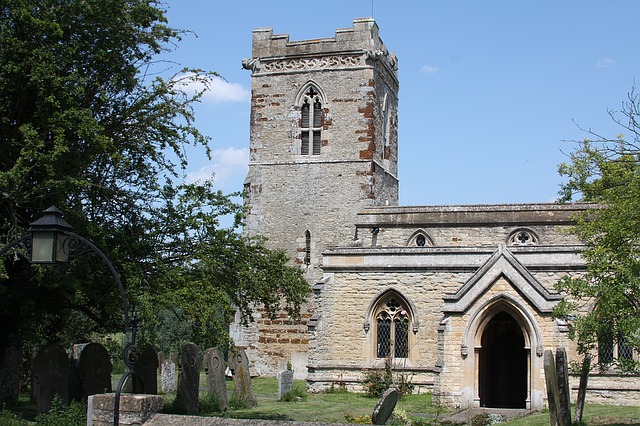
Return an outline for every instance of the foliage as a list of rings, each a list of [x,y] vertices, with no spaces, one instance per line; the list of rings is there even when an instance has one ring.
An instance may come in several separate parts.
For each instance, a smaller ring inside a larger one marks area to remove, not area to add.
[[[232,304],[247,321],[253,304],[262,304],[271,313],[281,308],[295,316],[310,290],[299,269],[288,267],[285,254],[268,250],[261,239],[248,241],[237,232],[244,208],[212,187],[212,181],[190,183],[182,181],[187,163],[186,147],[193,144],[210,153],[209,141],[196,127],[193,107],[204,92],[192,92],[185,84],[196,80],[207,87],[215,73],[186,69],[175,72],[157,59],[161,53],[173,49],[185,33],[170,27],[158,2],[143,0],[4,0],[0,6],[0,247],[19,238],[50,204],[60,208],[77,233],[100,247],[114,264],[123,281],[128,298],[145,325],[141,340],[157,340],[163,329],[158,324],[170,317],[190,325],[184,337],[202,346],[224,345],[228,338],[227,325],[234,312]],[[88,252],[74,257],[68,265],[55,267],[30,267],[21,250],[14,250],[0,262],[0,319],[5,326],[0,332],[0,349],[8,340],[36,346],[48,340],[65,344],[86,340],[89,334],[122,331],[122,303],[113,278],[101,258]],[[219,220],[226,215],[234,220],[229,228],[222,227]]]
[[[345,419],[346,423],[351,424],[372,424],[372,421],[371,416],[353,416],[349,414],[345,414]]]
[[[379,398],[388,389],[392,387],[397,389],[401,398],[413,392],[414,386],[411,382],[411,376],[405,372],[400,370],[393,371],[393,359],[389,355],[385,360],[385,366],[383,370],[371,370],[366,373],[362,383],[368,396]]]
[[[204,396],[200,396],[199,401],[200,413],[219,413],[223,411],[217,395],[208,393]]]
[[[388,389],[392,386],[393,382],[391,376],[386,369],[384,370],[373,370],[366,373],[363,382],[366,394],[371,397],[378,398]]]
[[[30,423],[23,419],[15,413],[4,408],[0,412],[0,424],[7,426],[24,426]]]
[[[571,337],[577,341],[579,353],[596,355],[599,342],[610,346],[616,345],[639,351],[640,347],[640,259],[638,252],[640,245],[640,140],[640,98],[632,91],[620,112],[610,112],[612,119],[623,128],[627,135],[620,134],[611,140],[588,130],[590,138],[578,143],[574,152],[570,153],[570,161],[560,166],[560,173],[568,178],[560,193],[564,201],[575,200],[597,203],[577,220],[572,232],[585,243],[586,249],[583,254],[587,264],[587,272],[581,276],[565,276],[555,286],[567,297],[556,307],[555,316],[576,319],[572,323]],[[637,370],[638,364],[624,355],[617,358],[599,356],[599,363],[603,368],[613,364],[624,370]]]
[[[288,392],[287,392],[281,396],[280,401],[285,402],[296,402],[306,400],[308,395],[306,391],[303,387],[299,386],[295,386]]]
[[[46,426],[82,426],[87,424],[87,408],[86,404],[74,401],[69,404],[68,406],[63,403],[60,397],[56,395],[53,400],[51,410],[45,414],[41,414],[36,417],[36,424]]]

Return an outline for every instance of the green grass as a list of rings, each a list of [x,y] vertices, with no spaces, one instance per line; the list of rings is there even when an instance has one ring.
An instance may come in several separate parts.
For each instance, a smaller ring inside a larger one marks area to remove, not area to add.
[[[344,392],[333,392],[317,394],[307,394],[305,398],[296,398],[289,402],[277,401],[277,382],[275,378],[257,378],[252,380],[252,387],[258,401],[258,406],[253,408],[231,409],[227,413],[215,412],[201,412],[201,416],[227,416],[232,418],[280,420],[285,421],[312,421],[336,423],[345,423],[345,416],[355,417],[370,417],[378,400],[364,395]],[[416,395],[407,395],[398,402],[397,408],[408,414],[410,419],[419,420],[416,414],[427,415],[430,419],[422,419],[422,424],[428,424],[437,414],[446,415],[439,407],[431,405],[431,394],[420,394]],[[621,418],[640,418],[640,407],[586,404],[584,422],[589,425],[595,417]],[[10,424],[18,426],[34,424],[35,407],[26,396],[21,396],[18,406],[11,409],[23,419],[14,423],[10,412],[0,413],[0,424]],[[549,426],[549,413],[534,414],[502,424],[509,426]],[[167,412],[171,412],[171,405],[176,394],[162,394]],[[202,373],[200,385],[201,401],[207,397],[205,377]],[[303,393],[306,388],[306,381],[296,380],[293,385]],[[229,398],[233,396],[233,384],[228,380],[227,385]],[[114,387],[120,377],[115,377]]]
[[[252,388],[258,402],[258,406],[251,408],[231,409],[223,415],[233,418],[283,420],[281,421],[310,421],[344,423],[346,415],[357,417],[371,415],[378,399],[359,394],[343,392],[332,392],[316,394],[307,394],[306,398],[286,402],[277,400],[277,382],[275,378],[257,378],[252,380]],[[408,413],[436,413],[438,408],[431,406],[431,394],[407,395],[399,401],[398,407]],[[293,386],[304,393],[306,382],[301,380],[295,380]],[[167,393],[164,397],[170,411],[170,405],[175,396]],[[220,416],[224,413],[216,412],[201,412],[202,416]],[[227,384],[229,399],[233,394],[233,383],[229,380]],[[201,398],[206,397],[206,390],[201,381]]]
[[[591,424],[595,417],[606,417],[612,420],[622,418],[631,418],[640,419],[640,407],[622,406],[591,404],[586,404],[583,419],[585,424]],[[549,426],[549,412],[535,414],[515,420],[503,424],[511,426]],[[574,410],[572,406],[572,418],[574,421]],[[616,425],[616,423],[607,423],[611,425]]]

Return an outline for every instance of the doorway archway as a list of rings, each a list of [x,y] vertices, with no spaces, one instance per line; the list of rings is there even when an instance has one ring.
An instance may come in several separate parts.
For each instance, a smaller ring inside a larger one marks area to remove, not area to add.
[[[507,311],[500,311],[490,319],[482,333],[479,357],[479,389],[480,405],[485,407],[502,408],[526,408],[528,382],[527,377],[528,362],[524,336],[521,327],[515,319]]]

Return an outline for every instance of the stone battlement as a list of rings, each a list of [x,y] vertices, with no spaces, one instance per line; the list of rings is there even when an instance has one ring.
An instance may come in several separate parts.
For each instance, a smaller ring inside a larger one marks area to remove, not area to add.
[[[289,34],[273,35],[272,28],[261,28],[253,30],[253,45],[252,54],[253,58],[262,58],[292,56],[313,56],[340,53],[357,50],[379,50],[386,51],[384,44],[379,36],[379,29],[373,18],[361,18],[353,20],[353,28],[338,29],[334,38],[326,38],[298,41],[289,41]]]

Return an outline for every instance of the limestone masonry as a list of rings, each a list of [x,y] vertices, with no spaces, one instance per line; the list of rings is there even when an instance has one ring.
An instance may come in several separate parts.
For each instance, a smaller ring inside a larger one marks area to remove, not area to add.
[[[568,337],[569,323],[552,317],[551,310],[560,299],[553,286],[563,275],[583,273],[582,244],[566,231],[576,213],[595,206],[579,204],[538,204],[398,207],[398,59],[384,46],[374,19],[355,19],[352,28],[337,30],[334,38],[290,42],[288,35],[274,35],[271,29],[254,30],[252,57],[242,63],[252,74],[249,171],[245,183],[249,211],[245,228],[248,235],[266,235],[270,247],[283,249],[304,270],[314,293],[298,323],[284,316],[269,319],[258,307],[251,327],[233,324],[231,331],[237,345],[246,349],[254,375],[275,375],[291,362],[295,378],[306,378],[312,392],[338,386],[361,392],[364,374],[389,362],[414,385],[432,393],[438,402],[457,407],[510,407],[539,409],[546,405],[543,350],[566,346],[571,360],[576,350]],[[636,404],[640,391],[639,383],[613,371],[592,376],[588,400]]]

